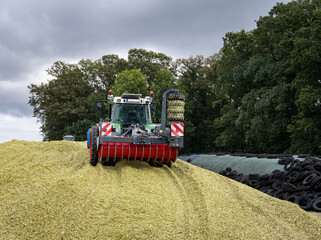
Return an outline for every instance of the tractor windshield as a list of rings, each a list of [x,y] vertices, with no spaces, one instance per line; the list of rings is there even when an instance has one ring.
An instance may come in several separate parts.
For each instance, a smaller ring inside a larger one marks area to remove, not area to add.
[[[139,124],[148,124],[152,123],[151,119],[150,106],[149,104],[124,104],[118,103],[120,104],[113,104],[111,120],[112,122],[116,122],[121,123],[124,125]]]

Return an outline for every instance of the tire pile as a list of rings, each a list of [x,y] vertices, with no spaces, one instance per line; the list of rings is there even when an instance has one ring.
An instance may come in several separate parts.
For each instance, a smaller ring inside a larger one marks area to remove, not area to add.
[[[222,171],[219,174],[252,187],[269,195],[277,198],[295,203],[301,208],[308,211],[309,210],[321,212],[321,160],[313,157],[305,157],[305,161],[301,161],[292,157],[281,157],[278,162],[279,164],[284,165],[284,171],[279,170],[275,170],[270,174],[258,175],[260,174],[253,174],[245,175],[229,168]]]
[[[184,99],[185,101],[185,96],[183,93],[173,92],[171,94],[170,92],[168,96],[167,107],[167,126],[170,126],[172,122],[173,123],[178,122],[183,122],[184,120],[184,108],[185,104]]]

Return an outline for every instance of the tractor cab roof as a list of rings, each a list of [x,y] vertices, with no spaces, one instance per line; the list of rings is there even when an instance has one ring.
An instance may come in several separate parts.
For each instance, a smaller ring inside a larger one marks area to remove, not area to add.
[[[114,103],[134,104],[151,104],[152,100],[152,98],[151,96],[147,96],[143,98],[141,94],[124,93],[120,96],[122,97],[116,97],[112,96],[112,98],[110,95],[109,100],[110,100]]]
[[[140,99],[142,96],[142,94],[135,94],[127,93],[123,93],[121,96],[121,98],[134,99]]]

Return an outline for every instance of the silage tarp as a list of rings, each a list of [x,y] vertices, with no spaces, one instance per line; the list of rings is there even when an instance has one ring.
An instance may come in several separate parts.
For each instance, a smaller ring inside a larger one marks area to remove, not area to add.
[[[249,158],[236,156],[226,155],[222,156],[212,155],[192,155],[188,156],[182,156],[178,158],[186,161],[189,159],[191,160],[190,163],[199,167],[218,173],[223,170],[229,167],[233,170],[235,170],[239,173],[248,174],[267,174],[271,173],[274,169],[282,170],[284,169],[284,165],[277,164],[279,159],[275,159],[259,158],[255,157]]]

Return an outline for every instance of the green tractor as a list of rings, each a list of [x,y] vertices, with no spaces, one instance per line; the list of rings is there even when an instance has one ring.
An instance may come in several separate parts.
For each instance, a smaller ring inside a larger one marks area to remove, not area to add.
[[[100,109],[103,102],[108,103],[109,109],[106,122],[102,120],[91,128],[87,139],[89,147],[91,165],[95,166],[99,161],[104,165],[114,165],[119,161],[125,160],[140,161],[144,161],[153,166],[161,166],[164,164],[171,168],[172,162],[175,162],[179,149],[183,147],[184,129],[184,94],[180,93],[178,89],[169,89],[163,93],[161,123],[153,123],[151,114],[152,108],[153,93],[144,97],[140,94],[123,93],[120,97],[114,97],[110,89],[107,100],[101,100],[97,105]]]

